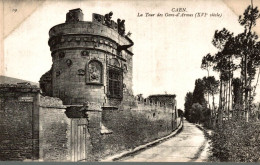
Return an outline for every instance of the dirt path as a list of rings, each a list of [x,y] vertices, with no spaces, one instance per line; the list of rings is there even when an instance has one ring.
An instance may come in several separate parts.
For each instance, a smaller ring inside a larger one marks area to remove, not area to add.
[[[182,132],[180,133],[176,136],[162,143],[141,152],[131,156],[125,158],[118,161],[135,162],[203,162],[207,161],[207,156],[206,151],[208,144],[207,140],[204,135],[203,132],[194,125],[184,120],[184,126]]]

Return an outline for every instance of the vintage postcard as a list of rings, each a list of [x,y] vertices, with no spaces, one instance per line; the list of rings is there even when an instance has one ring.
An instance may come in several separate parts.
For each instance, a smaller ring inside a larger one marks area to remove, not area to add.
[[[81,0],[1,0],[1,9],[0,98],[0,161],[53,162],[111,162],[115,161],[124,162],[260,162],[260,91],[259,79],[260,67],[260,0],[135,0],[107,0],[103,1]]]

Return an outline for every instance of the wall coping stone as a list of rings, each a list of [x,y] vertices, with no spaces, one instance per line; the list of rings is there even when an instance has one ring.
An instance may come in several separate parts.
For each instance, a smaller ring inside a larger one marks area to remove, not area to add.
[[[40,104],[39,102],[40,107],[51,108],[65,109],[66,107],[67,106],[63,105],[63,103],[61,99],[55,97],[43,96],[41,94],[40,99]]]
[[[40,88],[35,85],[32,85],[28,82],[24,83],[10,84],[0,84],[0,91],[3,92],[29,92],[27,93],[31,92],[35,93],[40,92]]]

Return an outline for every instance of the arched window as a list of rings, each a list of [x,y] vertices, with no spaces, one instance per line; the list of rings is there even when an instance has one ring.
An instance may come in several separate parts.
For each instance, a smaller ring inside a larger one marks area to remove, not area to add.
[[[94,60],[90,61],[87,65],[87,67],[86,82],[90,84],[103,84],[103,70],[102,63],[96,60]]]

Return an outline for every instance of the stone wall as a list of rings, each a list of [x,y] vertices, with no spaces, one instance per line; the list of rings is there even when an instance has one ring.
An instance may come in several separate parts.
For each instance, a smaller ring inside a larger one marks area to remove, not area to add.
[[[80,116],[83,118],[87,119],[85,124],[87,129],[85,139],[89,142],[86,147],[84,152],[87,153],[86,158],[87,161],[97,161],[106,157],[116,154],[125,150],[128,150],[162,137],[166,136],[176,129],[180,121],[176,117],[175,111],[169,110],[162,108],[157,107],[156,109],[134,110],[127,109],[125,110],[105,110],[101,111],[93,110],[86,110],[85,116],[80,115],[80,112],[83,112],[82,107],[72,106],[67,108],[67,113],[74,114],[74,116],[69,117],[74,120],[78,120]],[[81,136],[75,134],[71,136]],[[72,161],[76,160],[74,157]],[[74,125],[72,128],[76,127]]]
[[[176,129],[179,121],[174,110],[166,107],[153,105],[148,105],[144,102],[135,102],[136,105],[134,109],[114,110],[101,110],[100,105],[95,102],[89,103],[88,108],[79,105],[69,106],[64,106],[60,99],[46,96],[44,97],[39,94],[39,88],[28,85],[0,85],[0,118],[0,160],[27,160],[54,161],[96,161],[125,150],[131,149],[169,134]]]
[[[121,110],[97,110],[95,103],[90,103],[87,109],[81,106],[68,106],[65,111],[59,99],[48,97],[41,97],[40,116],[40,157],[42,160],[55,161],[97,161],[120,152],[134,148],[138,146],[152,141],[165,136],[169,134],[176,129],[180,122],[174,110],[167,107],[147,104],[141,101],[137,101],[136,104],[138,108]]]
[[[116,111],[108,110],[102,112],[102,124],[108,129],[114,132],[107,134],[103,134],[101,138],[102,152],[99,156],[103,158],[110,155],[116,154],[122,151],[132,149],[140,145],[145,144],[152,141],[165,136],[169,134],[177,128],[177,122],[175,118],[175,114],[171,113],[161,110],[134,110]]]
[[[35,86],[32,86],[28,84],[0,84],[0,156],[0,160],[12,160],[16,161],[33,160],[64,161],[70,161],[71,159],[70,137],[71,133],[70,127],[71,121],[65,114],[65,107],[60,99],[40,96],[40,89]]]
[[[0,160],[33,160],[38,159],[39,155],[38,151],[39,149],[39,143],[38,139],[39,129],[39,107],[38,103],[39,99],[39,90],[36,86],[32,86],[28,84],[0,84],[0,147]]]
[[[65,113],[66,107],[63,105],[61,100],[57,98],[46,97],[40,96],[39,121],[39,159],[45,161],[71,161],[71,141],[70,143],[71,135],[71,120],[67,117]]]
[[[99,152],[93,153],[95,160],[101,159],[107,156],[115,154],[124,150],[132,149],[138,146],[152,141],[165,136],[169,134],[177,128],[181,121],[178,116],[176,109],[177,103],[175,99],[171,100],[171,105],[167,100],[167,103],[161,102],[153,102],[153,100],[145,99],[139,99],[136,96],[135,101],[131,99],[131,103],[129,107],[122,110],[103,110],[101,116],[101,121],[102,125],[106,128],[108,133],[102,134],[98,136],[93,135],[102,139],[96,143],[92,143],[93,146],[99,146]],[[95,130],[92,130],[91,137]],[[97,117],[100,117],[100,116],[96,114]]]

